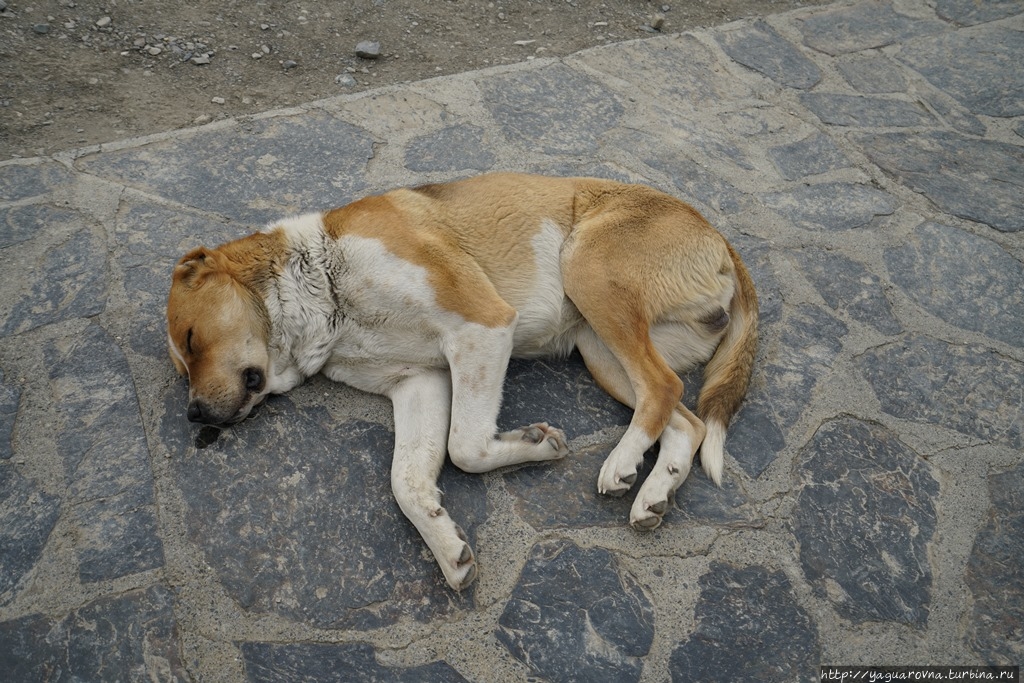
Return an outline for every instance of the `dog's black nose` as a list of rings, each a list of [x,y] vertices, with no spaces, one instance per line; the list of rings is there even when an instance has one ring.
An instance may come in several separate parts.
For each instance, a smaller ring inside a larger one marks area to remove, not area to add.
[[[209,423],[210,421],[206,407],[201,402],[193,400],[195,401],[190,402],[187,408],[187,417],[191,422],[204,423]]]

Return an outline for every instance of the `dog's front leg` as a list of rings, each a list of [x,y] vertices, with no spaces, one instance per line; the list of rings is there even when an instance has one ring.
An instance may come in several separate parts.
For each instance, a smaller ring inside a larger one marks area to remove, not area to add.
[[[441,503],[441,494],[436,484],[445,456],[451,409],[451,388],[448,373],[441,371],[429,371],[402,381],[389,395],[393,403],[395,423],[395,449],[392,467],[392,489],[402,511],[417,528],[440,566],[449,585],[459,591],[471,584],[477,574],[475,559],[464,532],[450,517]]]
[[[468,323],[446,341],[446,354],[450,367],[453,391],[451,428],[448,440],[448,450],[453,463],[464,471],[479,473],[518,463],[558,459],[567,455],[568,449],[564,433],[546,423],[537,423],[507,432],[497,434],[497,418],[500,406],[503,384],[512,348],[512,338],[515,325],[515,320],[507,327],[492,328]]]

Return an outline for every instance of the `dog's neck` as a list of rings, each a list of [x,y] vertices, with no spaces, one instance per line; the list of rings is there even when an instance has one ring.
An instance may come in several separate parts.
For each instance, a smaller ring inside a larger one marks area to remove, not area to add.
[[[338,329],[337,310],[334,300],[334,283],[330,271],[329,240],[323,233],[304,236],[302,240],[288,239],[280,243],[283,248],[266,259],[274,265],[266,279],[259,281],[262,298],[269,320],[268,348],[271,361],[271,384],[276,392],[287,390],[320,371],[328,360]],[[280,235],[277,230],[269,234],[277,239]]]

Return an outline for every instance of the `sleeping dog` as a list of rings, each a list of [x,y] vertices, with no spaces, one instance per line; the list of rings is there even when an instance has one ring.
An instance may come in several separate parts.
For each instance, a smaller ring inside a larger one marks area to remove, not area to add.
[[[634,483],[645,451],[660,440],[659,459],[631,505],[630,522],[635,529],[657,528],[700,447],[703,470],[720,484],[726,428],[747,390],[755,354],[758,307],[753,282],[735,250],[693,207],[652,188],[600,179],[491,174],[445,184],[433,184],[371,196],[334,210],[284,219],[257,233],[215,248],[197,248],[183,257],[174,270],[167,311],[170,356],[179,372],[189,378],[188,420],[211,425],[238,423],[269,394],[286,392],[315,373],[392,399],[396,428],[391,483],[401,509],[422,535],[452,588],[460,591],[476,578],[476,562],[462,530],[444,509],[436,482],[446,454],[466,472],[483,472],[513,464],[560,459],[569,452],[564,432],[542,422],[498,434],[496,422],[509,357],[565,356],[577,347],[594,378],[611,396],[635,410],[629,426],[602,466],[596,486],[602,494],[621,495]],[[680,373],[707,362],[696,415],[683,405]]]

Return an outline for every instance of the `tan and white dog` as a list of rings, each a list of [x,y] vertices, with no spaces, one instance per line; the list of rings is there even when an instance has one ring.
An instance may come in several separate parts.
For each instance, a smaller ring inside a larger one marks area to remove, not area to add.
[[[436,482],[446,454],[466,472],[483,472],[511,464],[559,459],[568,453],[565,435],[544,422],[497,434],[496,421],[509,357],[564,356],[577,347],[597,382],[617,400],[635,409],[631,423],[600,469],[598,491],[619,496],[633,484],[645,451],[660,440],[660,456],[633,503],[629,522],[637,529],[657,528],[699,447],[703,468],[716,483],[721,482],[725,430],[746,392],[755,355],[758,308],[753,282],[735,250],[692,207],[652,188],[597,179],[491,174],[446,184],[429,185],[368,197],[335,210],[285,219],[260,232],[213,249],[197,248],[185,256],[174,270],[167,311],[170,356],[189,383],[188,419],[221,426],[241,421],[268,394],[285,392],[316,373],[393,400],[395,443],[391,477],[395,497],[434,554],[449,585],[459,591],[476,578],[475,558],[463,532],[442,506]],[[683,384],[677,373],[707,361],[696,416],[681,403]]]

